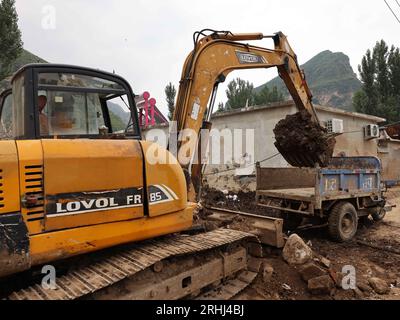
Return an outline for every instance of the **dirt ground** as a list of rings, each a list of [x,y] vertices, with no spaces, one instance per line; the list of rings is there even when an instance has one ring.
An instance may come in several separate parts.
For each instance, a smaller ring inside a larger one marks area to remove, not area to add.
[[[329,295],[313,295],[308,291],[307,283],[302,280],[298,270],[294,267],[288,265],[283,259],[281,250],[265,247],[265,255],[264,262],[272,266],[274,270],[271,279],[265,282],[260,274],[253,284],[240,294],[237,298],[249,300],[300,300],[327,299],[332,300],[355,299],[400,300],[400,255],[388,251],[393,250],[400,250],[400,187],[387,192],[387,196],[390,202],[399,206],[385,216],[384,221],[377,223],[370,220],[360,224],[358,233],[353,242],[342,244],[333,242],[328,238],[326,229],[307,230],[298,233],[311,248],[316,253],[330,260],[332,264],[330,270],[340,273],[344,266],[355,266],[357,283],[361,288],[372,277],[377,277],[386,281],[391,289],[389,293],[384,295],[378,295],[372,289],[364,288],[364,290],[345,290],[338,288]],[[217,201],[212,197],[208,204],[221,205],[225,208],[253,213],[255,209],[253,194],[239,195],[236,199],[233,194],[227,195],[222,195],[217,192],[214,196]],[[364,245],[359,244],[359,240],[385,249],[377,249]]]

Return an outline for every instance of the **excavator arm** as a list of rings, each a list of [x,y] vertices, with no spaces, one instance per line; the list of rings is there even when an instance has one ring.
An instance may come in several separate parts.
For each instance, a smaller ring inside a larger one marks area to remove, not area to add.
[[[198,131],[202,123],[202,117],[206,111],[208,102],[216,84],[223,82],[230,72],[242,69],[253,69],[277,67],[280,75],[285,83],[297,106],[301,110],[306,109],[312,116],[314,121],[318,121],[314,108],[311,101],[312,97],[303,73],[300,69],[297,62],[297,58],[289,44],[285,35],[280,32],[273,36],[265,36],[261,33],[249,34],[234,34],[222,32],[224,33],[214,33],[199,40],[196,44],[195,50],[188,57],[185,62],[179,89],[176,111],[174,117],[179,131],[189,128]],[[238,41],[259,40],[265,38],[273,38],[275,45],[274,50],[241,43]],[[192,111],[196,112],[192,118]]]
[[[312,95],[305,79],[305,75],[298,65],[297,58],[283,33],[279,32],[271,36],[266,36],[260,33],[248,34],[234,34],[230,32],[214,32],[210,35],[205,35],[203,31],[194,34],[195,47],[186,60],[184,66],[178,94],[175,112],[173,120],[176,121],[176,134],[181,133],[186,129],[190,129],[198,135],[201,129],[210,119],[215,99],[218,84],[224,82],[230,72],[243,69],[253,69],[277,67],[280,75],[289,91],[299,111],[307,114],[315,126],[320,127],[322,136],[325,132],[319,124],[318,118],[312,103]],[[317,163],[321,164],[320,155],[308,151],[306,155],[296,156],[286,141],[277,141],[276,145],[278,149],[289,163],[295,166],[313,166]],[[260,40],[266,38],[273,38],[275,49],[268,49],[243,43],[240,41]],[[178,148],[178,156],[194,156],[196,150],[185,145],[190,141],[179,138]],[[198,180],[199,171],[198,166],[192,166],[191,179]],[[189,163],[183,165],[184,169],[189,169]]]

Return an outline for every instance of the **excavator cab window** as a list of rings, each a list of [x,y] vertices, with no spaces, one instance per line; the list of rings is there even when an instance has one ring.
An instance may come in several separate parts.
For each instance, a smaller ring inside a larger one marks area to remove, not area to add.
[[[128,103],[128,95],[119,95],[117,96],[112,96],[105,99],[107,108],[109,111],[111,127],[113,128],[113,132],[118,133],[134,133],[134,127],[131,120],[130,113],[131,112]]]
[[[40,132],[41,136],[94,135],[98,134],[101,127],[105,126],[105,123],[99,95],[95,93],[69,92],[48,90],[41,90],[38,94],[38,102],[39,114]]]
[[[117,81],[106,79],[99,76],[68,72],[44,72],[38,74],[38,84],[36,92],[36,104],[38,115],[40,137],[70,137],[105,136],[117,134],[128,136],[138,136],[139,134],[136,123],[132,118],[134,107],[130,105],[131,100],[126,87]]]
[[[24,138],[27,131],[28,131],[26,118],[28,114],[25,108],[26,99],[25,74],[20,74],[14,79],[12,89],[7,90],[1,94],[0,99],[0,139],[7,140]]]
[[[9,91],[4,93],[0,99],[0,140],[3,140],[12,139],[14,135],[13,121],[12,98],[12,93],[10,89]]]

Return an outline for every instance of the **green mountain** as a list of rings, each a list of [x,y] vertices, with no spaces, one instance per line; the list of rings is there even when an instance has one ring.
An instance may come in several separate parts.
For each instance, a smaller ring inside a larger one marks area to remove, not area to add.
[[[304,69],[307,81],[314,97],[314,104],[329,106],[352,111],[352,98],[355,92],[360,89],[361,83],[357,77],[350,64],[349,57],[341,52],[334,53],[328,50],[320,53],[300,67]],[[276,86],[286,94],[289,98],[289,94],[282,80],[278,77],[255,89],[257,91],[261,90],[264,86],[272,87]]]
[[[27,64],[34,63],[48,63],[48,62],[41,58],[33,54],[27,50],[23,49],[22,53],[21,54],[16,60],[13,64],[12,69],[13,67],[13,72],[17,71],[18,69]]]
[[[48,62],[39,57],[24,49],[23,49],[21,54],[20,55],[12,65],[11,68],[12,73],[13,73],[23,66],[27,64],[34,63],[46,63]],[[9,80],[10,82],[11,74],[10,77],[8,77],[4,79],[0,79],[0,91],[4,89],[9,85]]]
[[[125,130],[129,122],[130,116],[130,112],[125,111],[122,106],[118,104],[110,102],[106,103],[108,104],[111,120],[112,125],[113,123],[113,130],[115,131]]]

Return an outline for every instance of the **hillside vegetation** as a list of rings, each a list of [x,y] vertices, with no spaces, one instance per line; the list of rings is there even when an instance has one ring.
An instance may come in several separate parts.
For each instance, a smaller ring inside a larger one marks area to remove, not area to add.
[[[331,51],[327,50],[320,53],[300,67],[305,71],[307,81],[314,96],[313,102],[316,104],[335,107],[347,110],[352,110],[352,100],[354,93],[361,88],[361,83],[358,79],[350,64],[349,57],[341,52],[334,53]],[[264,86],[271,88],[275,86],[280,90],[289,98],[289,94],[282,80],[278,77],[254,90],[261,91]]]
[[[27,50],[23,49],[22,52],[16,60],[12,63],[11,68],[11,72],[13,73],[15,72],[23,66],[27,64],[34,63],[48,63],[45,60],[33,54]],[[0,79],[0,91],[4,89],[9,85],[9,81],[11,77],[11,73],[7,78],[3,79]]]

